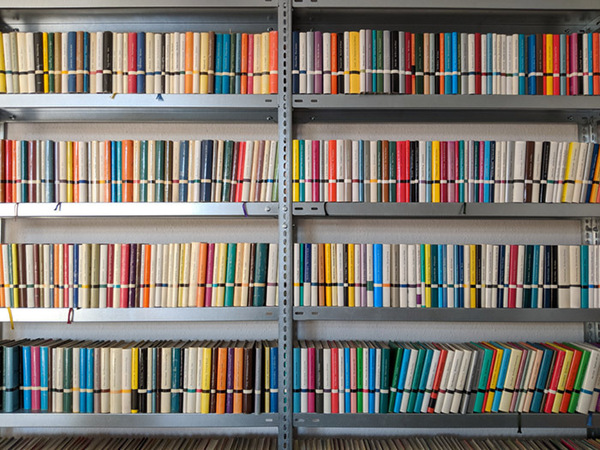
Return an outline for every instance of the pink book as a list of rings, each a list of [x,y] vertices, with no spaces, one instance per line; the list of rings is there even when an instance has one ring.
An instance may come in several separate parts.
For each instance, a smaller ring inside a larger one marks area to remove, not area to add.
[[[32,411],[39,411],[41,408],[41,394],[40,387],[41,389],[40,376],[40,350],[39,346],[31,346],[31,405]]]
[[[307,407],[307,412],[311,413],[315,413],[315,355],[316,351],[314,347],[308,347],[307,351],[308,361],[308,384]]]
[[[508,300],[508,308],[516,308],[516,293],[517,285],[518,245],[510,245],[510,256],[509,277]]]
[[[321,184],[322,182],[320,174],[320,141],[316,140],[312,140],[312,178],[313,182],[312,191],[312,201],[316,202],[321,201],[320,194]]]
[[[350,385],[351,389],[350,398],[351,402],[350,407],[350,413],[357,413],[357,365],[356,348],[351,346],[350,351]]]
[[[460,185],[459,181],[460,167],[460,146],[458,141],[453,141],[452,143],[454,147],[454,202],[458,202],[460,198]]]
[[[120,308],[127,308],[129,305],[128,299],[129,297],[129,273],[130,269],[129,264],[129,256],[130,244],[122,244],[121,249],[121,274],[120,287],[121,285],[120,294]]]
[[[201,304],[202,304],[206,307],[212,306],[212,293],[213,287],[212,286],[213,278],[213,272],[214,258],[215,244],[211,242],[208,246],[207,256],[206,281],[205,297],[204,301],[200,299]]]
[[[478,201],[483,203],[484,199],[485,172],[484,166],[485,168],[485,142],[481,141],[479,145],[479,159],[478,182],[477,180],[478,186]]]
[[[254,65],[254,34],[250,33],[248,35],[248,47],[247,70],[247,94],[253,94],[254,80],[253,81],[254,75],[253,71]]]
[[[360,268],[360,307],[367,307],[367,297],[366,278],[366,274],[367,268],[366,270],[367,263],[366,265],[367,255],[367,244],[360,244],[360,254],[361,252],[360,263],[361,267]]]
[[[331,413],[339,413],[339,361],[338,357],[339,349],[333,346],[336,344],[330,344],[331,350]]]
[[[456,178],[455,169],[455,152],[454,148],[455,146],[453,141],[449,141],[447,144],[448,148],[448,160],[447,169],[448,191],[448,202],[456,202],[455,193]]]

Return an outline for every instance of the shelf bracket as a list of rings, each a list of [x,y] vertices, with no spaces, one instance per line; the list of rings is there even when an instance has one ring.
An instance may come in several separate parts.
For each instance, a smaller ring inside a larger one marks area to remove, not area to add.
[[[584,326],[585,326],[585,342],[596,343],[600,342],[600,322],[586,322]]]
[[[600,219],[594,218],[586,218],[582,220],[582,243],[589,245],[596,245],[600,244]]]
[[[578,121],[578,138],[580,142],[591,143],[598,142],[598,135],[597,128],[598,130],[598,125],[597,121],[592,118],[584,117]]]

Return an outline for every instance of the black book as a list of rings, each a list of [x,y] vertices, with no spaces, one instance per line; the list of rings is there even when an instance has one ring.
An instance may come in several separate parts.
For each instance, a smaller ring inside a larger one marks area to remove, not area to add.
[[[43,68],[43,45],[42,32],[33,32],[34,50],[34,65],[35,93],[37,94],[44,93]]]
[[[112,84],[112,77],[113,43],[113,34],[109,31],[105,31],[103,34],[103,63],[102,88],[104,93],[111,93],[113,89]],[[55,64],[59,64],[59,62],[55,60]]]
[[[324,413],[324,401],[323,368],[323,350],[321,342],[317,341],[315,344],[315,413]]]
[[[538,201],[541,203],[545,203],[547,189],[548,169],[549,161],[550,141],[544,141],[542,147],[541,167],[540,172],[540,193]]]
[[[338,90],[337,94],[341,94],[345,93],[344,82],[344,38],[343,33],[338,33],[338,38],[337,42],[338,50]],[[337,93],[332,92],[333,95]]]
[[[391,31],[391,89],[391,93],[399,93],[400,86],[399,59],[399,35],[397,31]]]
[[[145,413],[149,412],[147,409],[147,372],[148,352],[148,348],[139,348],[138,353],[138,409],[140,413]]]
[[[419,164],[418,157],[419,153],[418,149],[419,141],[410,141],[410,174],[409,197],[409,202],[418,202],[418,194],[419,196],[418,187],[419,189],[418,178]]]

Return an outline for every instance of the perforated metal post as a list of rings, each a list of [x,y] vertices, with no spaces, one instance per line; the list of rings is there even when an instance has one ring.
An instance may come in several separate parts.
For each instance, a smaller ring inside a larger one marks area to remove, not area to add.
[[[291,173],[290,162],[292,130],[291,93],[291,71],[288,65],[291,58],[288,52],[291,51],[291,5],[289,0],[279,0],[278,11],[278,32],[279,44],[278,85],[279,169],[279,295],[279,346],[278,350],[279,376],[279,401],[278,408],[280,420],[278,438],[278,449],[292,449],[293,441],[292,416],[292,344],[293,334],[292,311],[292,251],[293,245],[291,232],[292,228],[291,199]]]
[[[578,138],[580,142],[590,143],[591,142],[598,142],[597,129],[597,122],[592,118],[582,118],[578,125]]]
[[[582,243],[589,245],[596,245],[600,244],[600,219],[596,218],[587,218],[582,220]],[[600,342],[600,322],[586,322],[584,325],[584,337],[587,342]]]

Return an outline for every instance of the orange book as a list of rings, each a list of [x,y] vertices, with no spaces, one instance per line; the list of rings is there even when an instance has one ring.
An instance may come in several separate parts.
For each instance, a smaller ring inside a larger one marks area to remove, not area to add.
[[[207,261],[207,257],[208,243],[200,243],[199,256],[198,272],[197,289],[196,306],[201,307],[205,306],[205,300],[206,278]]]
[[[600,33],[597,32],[592,34],[593,58],[592,64],[593,70],[593,95],[600,95]]]
[[[445,33],[439,33],[439,51],[440,55],[439,60],[440,73],[439,82],[439,93],[444,95],[445,89]],[[413,57],[412,67],[415,67],[414,58],[415,51],[414,46],[414,35],[413,33],[412,48],[412,59]],[[491,73],[491,68],[488,68],[488,73]],[[414,90],[414,80],[413,83],[413,93],[417,91]],[[415,79],[413,71],[413,80]]]
[[[80,173],[79,169],[79,154],[80,150],[78,141],[72,143],[73,151],[72,150],[73,173],[73,181],[72,185],[73,193],[73,202],[77,203],[80,201],[79,190]]]
[[[269,89],[271,94],[276,94],[278,90],[278,32],[275,30],[269,32]]]
[[[104,197],[106,202],[111,202],[111,141],[104,141],[104,155],[101,156],[104,158],[104,174],[100,175],[102,176],[101,184],[104,184],[100,188],[104,190]]]
[[[217,379],[216,402],[216,408],[215,412],[218,414],[225,414],[226,399],[226,395],[227,365],[227,357],[228,349],[225,347],[219,347],[217,351]]]
[[[123,183],[122,192],[122,202],[133,202],[133,196],[133,159],[134,152],[132,140],[122,140],[122,185]]]
[[[152,246],[149,244],[145,244],[144,247],[145,251],[144,268],[143,293],[143,308],[149,308],[150,292],[150,288],[151,256],[151,252]]]
[[[247,87],[248,81],[248,33],[242,33],[241,42],[241,94],[248,94],[248,85]]]
[[[336,171],[337,167],[337,155],[336,140],[329,140],[328,145],[329,156],[328,163],[328,192],[329,196],[328,200],[331,202],[337,201],[337,175]]]
[[[338,94],[338,81],[337,77],[338,67],[338,52],[337,45],[338,45],[337,41],[338,37],[337,33],[331,33],[331,90],[331,94]]]
[[[243,364],[244,352],[242,347],[236,347],[234,351],[234,380],[233,403],[233,413],[242,413],[243,393]]]
[[[185,35],[185,93],[189,94],[193,93],[193,40],[193,32],[186,32]]]

